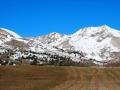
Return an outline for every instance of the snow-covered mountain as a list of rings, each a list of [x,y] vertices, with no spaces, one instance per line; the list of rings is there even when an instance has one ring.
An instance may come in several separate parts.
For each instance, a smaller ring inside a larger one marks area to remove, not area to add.
[[[10,35],[16,38],[23,38],[21,36],[12,31],[8,29],[2,28],[0,28],[0,30],[5,31]]]
[[[120,31],[118,30],[113,29],[106,25],[101,25],[103,26],[95,27],[89,27],[83,28],[74,33],[70,35],[65,35],[57,33],[52,33],[34,38],[27,39],[27,40],[22,38],[17,34],[9,30],[5,29],[0,29],[0,43],[1,45],[4,44],[4,47],[6,45],[13,48],[10,49],[15,50],[15,53],[11,56],[11,60],[13,57],[14,61],[15,59],[19,59],[23,57],[32,56],[34,55],[36,57],[41,61],[41,58],[47,59],[49,61],[51,57],[51,55],[56,55],[57,57],[61,57],[68,58],[73,61],[77,62],[81,62],[83,60],[92,60],[94,64],[95,63],[99,63],[112,61],[114,62],[119,60],[120,54]],[[11,47],[14,46],[13,39],[16,45],[16,43],[17,41],[18,45],[15,46],[17,47]],[[27,55],[25,55],[24,51],[27,52]],[[12,44],[8,44],[8,42],[11,43],[12,41]],[[55,60],[55,57],[54,58]]]
[[[81,51],[85,53],[87,54],[85,55],[89,58],[91,58],[101,61],[106,60],[110,60],[111,58],[111,56],[109,56],[113,53],[111,52],[118,52],[120,51],[118,42],[120,37],[120,31],[115,30],[105,25],[98,27],[90,27],[82,29],[81,29],[77,32],[72,35],[70,41],[69,39],[69,44],[75,48],[75,50]]]
[[[120,50],[119,41],[120,35],[120,31],[116,30],[111,28],[106,25],[102,25],[104,26],[96,27],[90,27],[81,29],[75,33],[71,35],[61,35],[59,34],[59,36],[62,36],[57,38],[56,37],[52,38],[52,36],[50,37],[45,37],[45,39],[42,37],[36,38],[41,41],[37,41],[34,43],[38,43],[40,42],[41,44],[45,43],[49,46],[54,46],[60,48],[60,49],[69,50],[81,51],[85,53],[86,55],[86,57],[95,59],[100,61],[104,60],[108,60],[111,59],[110,56],[112,53],[113,52],[119,52]],[[49,40],[54,40],[53,42],[49,43],[51,41]],[[56,34],[58,35],[57,33]]]
[[[0,28],[0,44],[4,43],[11,40],[12,39],[18,39],[23,38],[14,32],[4,28]]]

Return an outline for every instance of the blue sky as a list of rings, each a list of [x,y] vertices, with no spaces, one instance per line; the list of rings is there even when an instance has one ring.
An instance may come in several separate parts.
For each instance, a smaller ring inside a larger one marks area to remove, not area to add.
[[[0,27],[10,29],[16,32],[22,36],[35,36],[47,34],[51,32],[56,32],[60,33],[69,34],[76,32],[79,29],[83,27],[94,26],[99,26],[105,24],[106,24],[112,27],[120,30],[120,0],[0,0]]]

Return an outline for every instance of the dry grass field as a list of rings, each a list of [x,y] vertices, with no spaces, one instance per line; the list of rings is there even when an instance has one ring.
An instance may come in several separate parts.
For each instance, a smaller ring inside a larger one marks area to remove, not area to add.
[[[85,67],[87,68],[77,67],[61,67],[43,66],[18,66],[14,67],[10,66],[1,66],[0,69],[0,90],[120,90],[120,68],[93,68]]]

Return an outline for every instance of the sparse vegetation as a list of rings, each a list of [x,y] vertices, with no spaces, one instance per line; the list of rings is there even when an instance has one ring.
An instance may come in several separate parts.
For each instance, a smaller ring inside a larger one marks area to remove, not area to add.
[[[0,69],[0,90],[120,90],[120,68],[92,68],[83,67],[85,68],[75,67],[64,67],[44,66],[31,66],[27,65],[29,66],[14,66],[16,67],[8,66],[1,66]]]
[[[52,67],[46,66],[46,67],[30,66],[24,66],[20,67],[16,66],[17,67],[7,66],[5,67],[1,66],[0,69],[0,90],[48,90],[59,84],[64,82],[66,80],[67,74],[66,69],[62,67],[61,68],[57,67]]]

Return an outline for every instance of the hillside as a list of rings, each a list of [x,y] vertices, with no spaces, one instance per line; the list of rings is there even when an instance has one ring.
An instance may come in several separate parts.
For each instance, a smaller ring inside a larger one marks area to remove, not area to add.
[[[0,30],[0,54],[1,52],[0,59],[0,65],[13,65],[19,64],[19,65],[25,62],[25,64],[38,65],[56,65],[67,66],[71,65],[83,66],[91,66],[102,65],[107,66],[112,65],[116,65],[116,63],[120,63],[120,45],[119,47],[120,40],[119,42],[120,36],[120,31],[118,30],[113,29],[106,25],[102,25],[104,26],[94,27],[89,27],[83,28],[74,33],[70,35],[66,35],[54,32],[47,35],[40,36],[32,38],[25,38],[20,36],[14,32],[10,30],[2,28]]]

